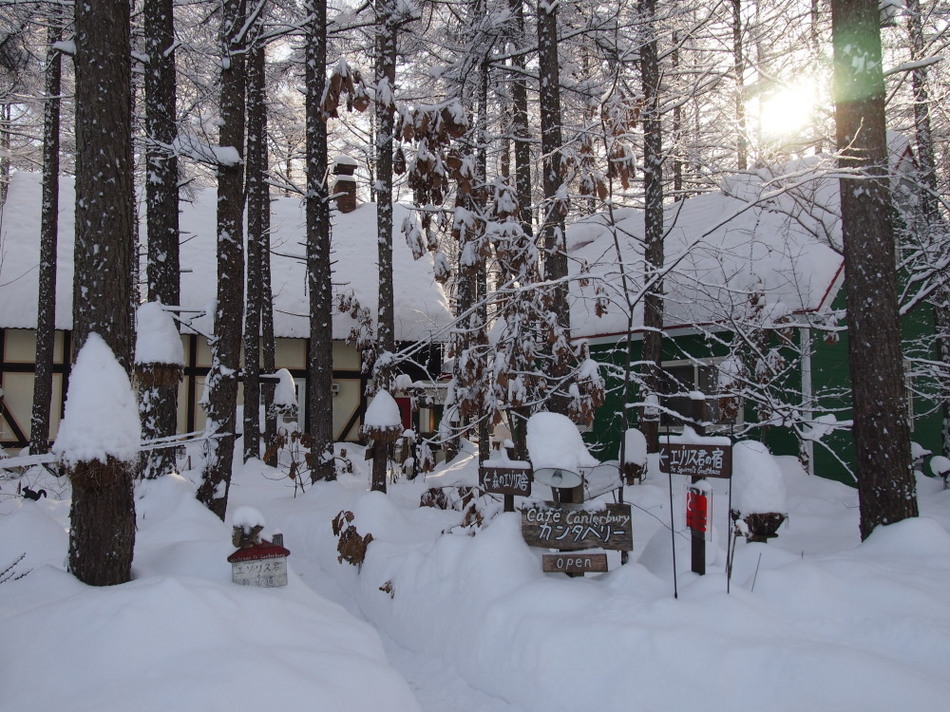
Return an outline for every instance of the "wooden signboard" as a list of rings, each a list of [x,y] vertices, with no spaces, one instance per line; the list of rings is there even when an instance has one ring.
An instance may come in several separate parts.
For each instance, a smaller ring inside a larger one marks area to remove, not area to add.
[[[684,475],[695,477],[730,478],[732,474],[732,445],[715,445],[684,443],[660,443],[660,471],[666,473]]]
[[[492,467],[486,466],[480,470],[480,487],[485,493],[521,496],[527,497],[531,495],[533,477],[530,469],[511,466],[503,467]]]
[[[633,549],[633,537],[630,504],[607,504],[601,509],[590,509],[581,504],[545,503],[522,510],[522,535],[526,542],[532,546],[572,551],[595,548],[628,551]]]
[[[546,554],[542,556],[542,562],[543,572],[550,573],[565,573],[572,574],[599,573],[607,571],[607,555],[603,553],[585,553],[575,554],[560,553],[556,554]]]

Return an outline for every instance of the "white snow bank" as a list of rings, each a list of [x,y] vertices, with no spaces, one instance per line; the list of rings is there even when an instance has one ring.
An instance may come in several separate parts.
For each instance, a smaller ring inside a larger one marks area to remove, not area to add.
[[[117,361],[109,347],[98,334],[91,333],[79,352],[70,379],[64,413],[52,451],[70,468],[80,462],[99,461],[105,463],[110,456],[121,461],[132,461],[136,459],[141,439],[141,430],[136,397],[127,374]]]

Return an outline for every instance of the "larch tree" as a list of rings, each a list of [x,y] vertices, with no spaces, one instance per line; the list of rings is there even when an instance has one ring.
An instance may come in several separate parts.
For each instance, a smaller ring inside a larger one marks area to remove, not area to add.
[[[547,332],[551,333],[544,348],[550,354],[548,375],[551,380],[551,390],[546,407],[553,412],[567,414],[569,402],[562,379],[566,379],[570,372],[571,355],[569,342],[570,312],[568,307],[567,260],[564,229],[568,198],[564,184],[561,152],[563,144],[562,133],[561,91],[558,54],[558,3],[540,0],[537,5],[539,93],[539,114],[541,138],[543,203],[541,209],[540,238],[542,247],[543,279],[550,283],[546,297],[546,307],[548,314]]]
[[[235,439],[236,410],[242,339],[242,316],[244,300],[244,232],[243,228],[244,196],[244,161],[242,155],[245,137],[245,44],[247,28],[245,0],[224,0],[221,5],[219,41],[221,54],[219,146],[217,150],[217,287],[213,339],[211,344],[212,364],[207,378],[204,405],[207,416],[204,465],[196,497],[222,520],[226,513]]]
[[[129,370],[133,339],[132,280],[135,234],[132,167],[130,8],[127,0],[75,4],[76,137],[77,143],[75,226],[75,273],[73,289],[73,331],[76,354],[92,333],[102,338],[124,370]],[[106,462],[95,460],[80,461],[70,469],[71,492],[69,568],[79,580],[92,585],[113,585],[130,581],[135,534],[135,515],[133,491],[134,464],[109,456]]]
[[[656,396],[660,391],[661,355],[664,311],[662,273],[664,266],[664,224],[662,130],[660,108],[660,72],[655,25],[656,21],[656,0],[640,0],[643,43],[640,49],[640,65],[644,107],[642,114],[644,137],[644,173],[645,213],[644,275],[642,371],[645,393],[649,396]],[[641,428],[647,441],[648,452],[659,452],[658,429],[659,421],[648,405],[643,407],[644,415]]]
[[[260,288],[264,261],[269,259],[269,253],[264,251],[265,233],[269,227],[270,193],[268,174],[266,80],[265,45],[261,38],[263,27],[263,7],[258,7],[256,20],[249,33],[246,70],[247,76],[247,165],[246,178],[247,200],[247,298],[244,327],[244,364],[243,457],[245,461],[261,456],[260,440],[261,364],[261,318],[264,302],[270,295]]]
[[[916,485],[911,466],[910,436],[903,368],[897,294],[894,229],[892,225],[885,126],[885,102],[878,5],[875,0],[832,0],[832,19],[836,136],[841,170],[840,189],[854,438],[862,540],[878,526],[917,516]]]
[[[180,305],[179,214],[179,188],[178,161],[175,144],[177,135],[176,82],[174,11],[172,0],[146,0],[143,9],[144,38],[146,58],[144,70],[146,154],[146,177],[145,182],[146,208],[148,300],[174,307]],[[140,406],[144,439],[172,436],[177,432],[178,384],[156,381],[149,385],[143,385],[140,392]],[[173,470],[175,463],[174,448],[150,450],[143,458],[142,477],[153,478]]]
[[[65,16],[63,5],[56,4],[51,7],[49,15],[43,105],[43,162],[40,255],[36,339],[35,372],[30,435],[30,450],[33,455],[48,452],[50,429],[50,414],[52,395],[54,349],[59,197],[61,88],[62,80],[62,52],[58,44],[62,39]]]
[[[375,0],[375,133],[375,147],[376,175],[374,194],[377,212],[377,224],[379,289],[377,315],[377,353],[373,381],[375,392],[389,387],[392,376],[391,365],[395,350],[393,292],[392,234],[393,226],[393,164],[395,113],[395,101],[394,97],[397,59],[397,38],[400,19],[395,0]],[[387,491],[386,477],[390,448],[384,442],[377,442],[374,449],[371,486],[374,491]]]
[[[308,385],[307,402],[311,443],[311,477],[313,481],[334,479],[332,400],[333,350],[333,299],[331,273],[330,199],[328,181],[327,117],[322,105],[326,84],[327,44],[327,13],[326,0],[308,0],[305,8],[306,16],[305,88],[306,98],[306,178],[307,277],[310,302],[310,346],[308,356]]]

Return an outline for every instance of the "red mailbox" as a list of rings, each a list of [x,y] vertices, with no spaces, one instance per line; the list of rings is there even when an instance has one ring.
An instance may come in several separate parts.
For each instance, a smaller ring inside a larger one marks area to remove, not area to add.
[[[686,500],[686,519],[687,527],[694,531],[706,534],[708,526],[708,498],[706,492],[699,488],[689,487],[687,491]]]

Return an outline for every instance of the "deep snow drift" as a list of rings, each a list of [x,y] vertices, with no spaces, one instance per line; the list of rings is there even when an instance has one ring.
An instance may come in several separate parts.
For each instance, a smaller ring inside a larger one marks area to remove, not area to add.
[[[679,597],[674,599],[669,480],[652,466],[645,483],[624,489],[633,510],[635,549],[626,567],[612,551],[609,574],[574,578],[540,572],[541,550],[529,548],[521,538],[519,515],[501,513],[501,503],[484,497],[477,505],[485,519],[481,528],[463,525],[463,512],[417,506],[426,488],[446,487],[449,501],[457,499],[456,486],[476,483],[476,466],[470,449],[423,481],[392,483],[389,495],[367,492],[369,476],[359,447],[347,446],[355,473],[299,491],[285,473],[252,461],[235,475],[229,511],[251,505],[266,518],[265,536],[279,530],[290,553],[290,585],[275,590],[241,587],[230,583],[230,519],[222,524],[193,500],[194,471],[138,485],[135,581],[103,590],[83,586],[65,571],[69,486],[35,468],[23,475],[0,472],[0,571],[27,554],[0,578],[0,684],[3,710],[303,710],[513,712],[573,710],[933,710],[945,707],[950,691],[945,669],[950,650],[950,494],[938,480],[920,479],[921,518],[878,530],[862,545],[858,538],[856,492],[840,484],[805,475],[792,458],[777,458],[790,519],[767,545],[738,540],[729,594],[725,575],[728,483],[716,480],[706,577],[692,575],[682,509],[687,477],[672,480]],[[359,533],[374,535],[361,568],[339,561],[330,521],[342,510],[350,511]],[[49,496],[32,502],[15,495],[17,484],[45,489]],[[546,487],[534,485],[537,498],[549,497]]]

